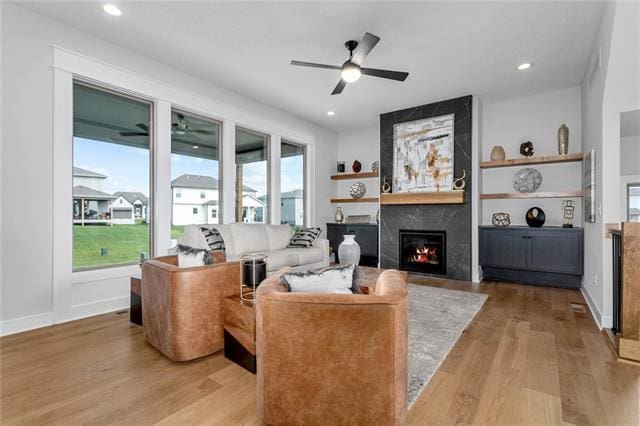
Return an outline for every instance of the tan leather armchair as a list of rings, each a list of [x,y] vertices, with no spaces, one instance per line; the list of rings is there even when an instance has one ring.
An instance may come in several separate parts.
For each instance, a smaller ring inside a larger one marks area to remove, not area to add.
[[[187,361],[213,353],[223,349],[223,317],[222,304],[225,297],[239,294],[240,276],[240,262],[229,262],[197,267],[179,268],[177,256],[164,256],[145,261],[142,265],[142,283],[141,287],[144,337],[152,345],[169,358],[175,361]]]
[[[289,293],[277,282],[282,271],[262,282],[257,292],[256,316],[258,400],[258,410],[265,424],[298,424],[302,425],[337,424],[361,424],[394,425],[404,424],[406,416],[407,376],[407,273],[388,269],[380,275],[374,290],[367,295],[354,295]]]

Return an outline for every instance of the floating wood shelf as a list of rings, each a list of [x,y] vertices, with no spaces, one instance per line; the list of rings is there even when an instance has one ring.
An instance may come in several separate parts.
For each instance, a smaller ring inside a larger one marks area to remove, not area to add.
[[[379,177],[379,173],[377,172],[362,172],[360,173],[349,173],[333,175],[331,177],[332,180],[348,180],[357,179],[372,178]]]
[[[510,167],[526,165],[541,164],[550,164],[582,161],[584,155],[581,153],[575,153],[562,156],[560,155],[531,157],[527,158],[509,159],[494,161],[485,161],[480,163],[480,168],[491,168]]]
[[[396,205],[419,204],[464,204],[464,190],[453,190],[455,191],[431,192],[392,193],[381,193],[381,205]]]
[[[373,197],[369,198],[361,198],[357,199],[353,198],[333,198],[329,201],[332,203],[375,203],[379,202],[379,198],[375,197],[376,198]]]
[[[481,194],[480,198],[484,200],[491,199],[525,199],[548,198],[568,198],[583,197],[583,191],[561,191],[559,192],[545,192],[523,193],[516,192],[508,193],[489,193]]]

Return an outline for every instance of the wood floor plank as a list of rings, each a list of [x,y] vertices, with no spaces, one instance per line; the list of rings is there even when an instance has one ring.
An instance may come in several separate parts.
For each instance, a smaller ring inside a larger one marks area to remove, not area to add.
[[[579,291],[487,281],[480,284],[411,276],[410,282],[449,289],[484,293],[489,296],[484,306],[469,325],[427,387],[408,413],[408,425],[491,424],[530,425],[640,425],[640,368],[616,362],[588,310],[579,312],[584,300]],[[112,313],[0,338],[0,423],[4,425],[25,424],[166,424],[260,424],[256,409],[255,376],[225,359],[221,353],[186,363],[171,362],[143,340],[141,328],[130,324],[126,315]],[[367,279],[374,279],[378,271],[367,268]]]

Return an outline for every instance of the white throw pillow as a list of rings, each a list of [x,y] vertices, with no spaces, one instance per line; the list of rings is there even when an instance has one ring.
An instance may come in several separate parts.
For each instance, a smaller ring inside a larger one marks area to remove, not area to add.
[[[269,249],[270,251],[283,249],[286,248],[289,243],[293,233],[291,225],[285,224],[283,225],[266,225],[266,231],[269,244]]]
[[[348,266],[327,269],[317,272],[312,271],[306,272],[293,272],[283,274],[279,281],[291,292],[318,293],[353,294],[352,290],[355,265],[346,265]]]

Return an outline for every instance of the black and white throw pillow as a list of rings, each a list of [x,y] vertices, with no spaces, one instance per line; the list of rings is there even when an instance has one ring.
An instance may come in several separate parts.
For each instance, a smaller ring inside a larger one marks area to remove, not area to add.
[[[200,227],[200,229],[203,234],[208,245],[210,251],[220,251],[225,252],[226,250],[224,240],[219,231],[215,228]]]
[[[194,248],[189,246],[183,245],[177,245],[178,263],[178,267],[194,267],[199,266],[210,265],[214,263],[213,258],[208,250],[204,249]]]
[[[280,278],[280,283],[290,292],[317,293],[354,294],[353,288],[354,265],[346,265],[348,266],[327,268],[318,271],[296,272],[285,273]]]
[[[322,232],[321,228],[303,228],[296,231],[294,235],[291,238],[287,248],[308,248],[312,246],[318,238]]]
[[[364,282],[364,273],[359,266],[351,265],[344,266],[330,266],[316,271],[298,272],[290,272],[283,274],[280,278],[280,282],[289,292],[310,293],[326,293],[349,294],[362,294],[361,284]]]

